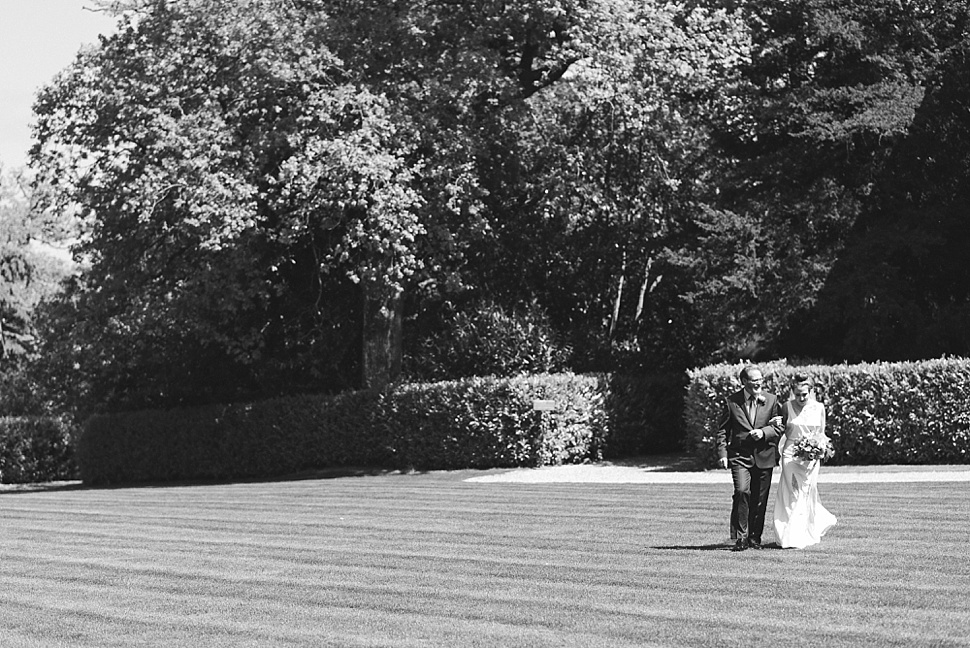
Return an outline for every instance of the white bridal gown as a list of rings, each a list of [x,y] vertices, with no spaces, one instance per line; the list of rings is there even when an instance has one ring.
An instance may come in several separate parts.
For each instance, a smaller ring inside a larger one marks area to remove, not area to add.
[[[819,543],[823,535],[837,522],[836,517],[821,505],[817,485],[820,462],[793,458],[793,444],[804,436],[817,436],[823,433],[824,406],[816,400],[809,400],[796,415],[792,401],[786,402],[787,418],[785,433],[782,439],[781,472],[774,508],[774,527],[777,540],[782,548],[802,548]]]

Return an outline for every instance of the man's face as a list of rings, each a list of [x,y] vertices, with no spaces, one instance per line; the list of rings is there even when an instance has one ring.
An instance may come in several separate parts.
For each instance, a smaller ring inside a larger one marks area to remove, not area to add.
[[[763,386],[763,378],[762,373],[758,370],[751,370],[747,372],[747,376],[744,382],[744,388],[748,393],[749,395],[756,396],[761,393]]]

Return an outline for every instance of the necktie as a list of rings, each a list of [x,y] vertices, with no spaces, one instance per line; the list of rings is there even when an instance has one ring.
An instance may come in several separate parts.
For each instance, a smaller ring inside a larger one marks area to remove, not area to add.
[[[755,419],[756,409],[756,401],[755,397],[750,397],[748,403],[748,413],[749,419],[753,424]]]

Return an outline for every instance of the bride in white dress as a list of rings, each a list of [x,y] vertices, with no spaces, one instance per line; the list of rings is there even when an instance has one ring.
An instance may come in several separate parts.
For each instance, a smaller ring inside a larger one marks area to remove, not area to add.
[[[803,438],[825,439],[825,406],[812,397],[812,379],[806,375],[797,373],[792,384],[792,399],[785,404],[786,416],[785,432],[781,440],[781,474],[774,509],[774,527],[777,540],[781,548],[802,548],[819,543],[823,535],[838,521],[820,502],[817,485],[820,463],[819,459],[807,460],[794,457],[794,448],[797,441]]]

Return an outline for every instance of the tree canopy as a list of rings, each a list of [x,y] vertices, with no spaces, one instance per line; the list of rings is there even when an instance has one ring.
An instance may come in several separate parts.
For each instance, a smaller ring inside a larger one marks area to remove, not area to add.
[[[799,329],[805,338],[798,347],[811,345],[829,355],[855,361],[881,358],[894,360],[970,353],[970,271],[965,260],[970,244],[970,116],[966,109],[970,88],[970,40],[950,50],[929,81],[926,93],[905,138],[896,148],[877,182],[872,202],[851,231],[847,248],[831,271],[813,313],[813,324]]]
[[[32,205],[32,193],[30,176],[23,170],[0,167],[0,355],[7,365],[19,365],[36,351],[36,338],[32,314],[41,300],[56,293],[59,282],[71,272],[62,252],[71,234],[57,214],[37,212]]]
[[[840,356],[828,356],[822,347],[787,346],[810,312],[857,219],[868,208],[875,187],[898,143],[905,139],[938,61],[968,36],[968,9],[965,2],[899,2],[895,0],[803,0],[795,2],[754,1],[741,4],[752,36],[752,57],[743,67],[742,109],[737,119],[720,124],[716,138],[722,167],[717,180],[718,195],[709,202],[712,209],[691,225],[691,234],[679,254],[692,278],[685,296],[713,316],[715,323],[703,337],[712,344],[706,353],[723,359],[754,355],[778,356],[796,352],[839,362]]]
[[[84,232],[76,251],[86,270],[51,323],[79,348],[92,385],[144,385],[146,371],[158,381],[138,397],[168,399],[180,383],[191,393],[205,383],[214,398],[242,390],[267,390],[283,376],[325,374],[338,383],[342,372],[327,370],[340,365],[353,338],[344,332],[345,310],[359,310],[352,284],[394,292],[418,264],[411,243],[424,232],[415,212],[421,198],[410,186],[415,169],[388,113],[386,100],[359,84],[323,44],[327,22],[316,12],[291,3],[212,2],[150,3],[126,14],[116,34],[84,54],[39,96],[36,159],[50,185],[45,208],[75,212]],[[203,371],[198,381],[178,378],[194,371]]]
[[[662,3],[627,0],[529,0],[513,3],[418,0],[115,0],[104,4],[119,15],[119,30],[85,52],[38,96],[35,149],[37,209],[77,219],[80,273],[42,312],[46,364],[78,369],[60,383],[82,401],[117,407],[228,399],[293,391],[380,387],[399,375],[402,349],[419,353],[429,339],[484,339],[442,334],[443,326],[487,321],[473,312],[483,304],[502,314],[528,313],[528,321],[502,323],[508,332],[542,321],[574,370],[657,370],[805,348],[802,323],[835,284],[830,274],[856,227],[875,218],[893,178],[906,177],[935,196],[920,154],[903,152],[944,132],[918,115],[946,113],[928,86],[961,95],[966,87],[942,72],[968,37],[968,8],[957,1],[827,0]],[[963,179],[967,167],[954,164],[951,181]]]

